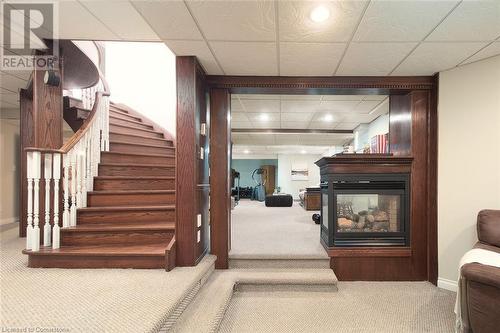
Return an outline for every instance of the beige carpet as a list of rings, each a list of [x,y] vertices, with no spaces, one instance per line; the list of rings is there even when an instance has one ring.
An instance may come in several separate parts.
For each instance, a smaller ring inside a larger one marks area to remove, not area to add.
[[[272,286],[249,289],[234,293],[220,326],[219,332],[273,332],[314,332],[407,333],[434,332],[438,333],[453,332],[454,318],[453,310],[455,293],[441,290],[426,282],[339,282],[337,293],[314,292],[306,289],[288,290],[276,290]]]
[[[17,230],[13,229],[0,233],[0,250],[1,254],[0,281],[1,320],[0,327],[14,329],[39,329],[38,331],[49,329],[57,329],[68,332],[155,332],[168,321],[183,299],[213,267],[214,256],[205,257],[199,265],[193,268],[176,268],[168,273],[163,270],[101,269],[35,269],[27,268],[27,256],[20,254],[26,241],[17,237]]]
[[[311,258],[327,258],[326,252],[320,243],[320,227],[314,223],[311,218],[314,211],[306,211],[295,201],[292,207],[268,207],[262,202],[246,200],[242,199],[232,212],[232,240],[230,258],[300,258],[304,259]]]
[[[262,286],[268,287],[274,289],[287,290],[291,287],[296,288],[306,288],[316,291],[320,290],[325,293],[337,293],[337,278],[331,269],[303,269],[299,270],[281,269],[270,269],[252,270],[244,269],[242,270],[232,269],[228,270],[216,271],[208,280],[206,284],[181,316],[179,320],[172,330],[177,333],[201,333],[216,332],[232,297],[234,289]]]

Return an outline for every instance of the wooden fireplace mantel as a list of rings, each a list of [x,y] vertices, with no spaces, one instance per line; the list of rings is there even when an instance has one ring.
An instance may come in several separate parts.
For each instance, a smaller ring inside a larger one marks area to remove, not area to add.
[[[413,159],[412,157],[406,157],[394,156],[390,154],[340,154],[330,157],[324,157],[314,163],[319,166],[321,175],[335,173],[410,173]]]

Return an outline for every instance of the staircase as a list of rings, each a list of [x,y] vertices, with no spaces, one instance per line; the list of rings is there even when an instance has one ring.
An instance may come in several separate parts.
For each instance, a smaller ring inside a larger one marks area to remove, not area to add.
[[[97,176],[93,178],[93,190],[87,192],[87,206],[76,210],[76,226],[64,227],[60,229],[60,248],[41,247],[39,251],[24,251],[29,257],[29,267],[85,268],[163,268],[170,271],[175,265],[175,149],[173,140],[157,126],[138,113],[125,106],[110,103],[109,112],[109,151],[102,151]],[[73,100],[67,106],[65,101],[65,119],[73,129],[79,128],[90,112]]]

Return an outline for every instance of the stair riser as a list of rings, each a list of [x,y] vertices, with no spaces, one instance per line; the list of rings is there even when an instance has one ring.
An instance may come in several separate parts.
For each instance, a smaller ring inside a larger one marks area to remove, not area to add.
[[[113,154],[101,153],[101,163],[106,164],[122,163],[125,164],[153,164],[174,165],[175,161],[175,156],[147,156],[119,154]]]
[[[115,152],[131,153],[138,154],[156,154],[170,156],[174,156],[175,152],[174,150],[166,147],[139,146],[135,145],[128,144],[116,143],[110,142],[110,151]]]
[[[172,179],[146,179],[148,180],[140,179],[94,179],[94,191],[105,190],[175,190],[175,181]]]
[[[165,231],[155,230],[126,232],[120,231],[94,232],[65,232],[62,228],[61,241],[61,246],[83,246],[100,245],[104,244],[109,245],[144,245],[153,244],[161,242],[168,242],[173,236],[173,231]]]
[[[139,166],[119,166],[103,165],[99,165],[99,176],[139,176],[137,175],[145,176],[173,177],[175,176],[175,168],[171,167]]]
[[[69,256],[60,255],[56,256],[29,256],[28,267],[35,268],[123,268],[146,269],[165,269],[166,265],[166,260],[165,256],[83,256]]]
[[[141,118],[137,117],[121,112],[113,110],[110,110],[110,116],[114,116],[113,117],[131,121],[141,121]]]
[[[87,203],[89,207],[121,206],[126,206],[157,205],[175,205],[175,193],[161,193],[159,194],[151,193],[149,194],[88,194],[88,199]]]
[[[171,222],[175,222],[175,210],[168,210],[132,211],[124,210],[124,211],[100,212],[78,211],[77,223],[81,225],[82,224],[109,223],[113,224],[143,222],[156,222],[160,223]]]
[[[170,141],[161,140],[157,140],[153,138],[146,138],[124,134],[110,133],[110,141],[118,141],[130,143],[143,144],[160,146],[171,147],[173,146],[173,143]]]
[[[133,122],[122,119],[114,118],[110,117],[110,124],[115,125],[122,125],[140,129],[152,130],[154,128],[150,125],[145,124],[138,122]]]
[[[110,124],[110,131],[125,134],[129,134],[140,135],[149,137],[160,138],[164,138],[163,134],[161,133],[146,131],[142,129],[134,128],[127,128]]]

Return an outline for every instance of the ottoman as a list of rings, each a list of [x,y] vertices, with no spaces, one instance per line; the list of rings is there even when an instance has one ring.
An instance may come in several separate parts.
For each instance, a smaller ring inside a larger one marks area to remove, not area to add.
[[[291,207],[293,203],[293,200],[292,195],[288,194],[280,194],[278,195],[270,195],[266,196],[265,201],[266,208],[267,207]]]

